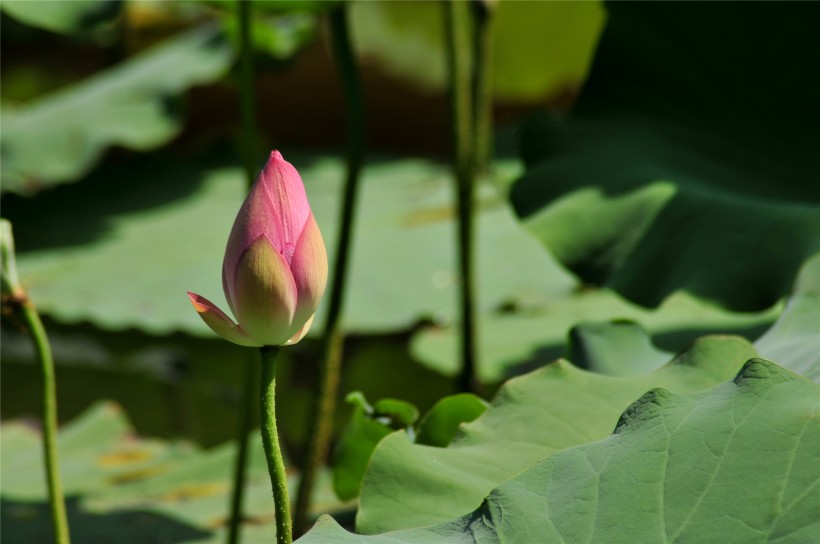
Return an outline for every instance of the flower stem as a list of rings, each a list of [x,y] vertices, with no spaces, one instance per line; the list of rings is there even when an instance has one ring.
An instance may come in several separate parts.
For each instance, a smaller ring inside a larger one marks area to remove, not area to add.
[[[260,348],[261,360],[261,386],[260,390],[261,408],[260,417],[262,438],[268,470],[270,475],[275,508],[275,515],[277,532],[276,536],[278,544],[290,544],[292,540],[292,535],[290,507],[286,473],[278,438],[275,409],[275,393],[277,358],[279,351],[279,346],[266,346]]]
[[[491,57],[494,8],[493,2],[482,0],[476,0],[471,3],[474,23],[473,44],[473,71],[472,78],[474,142],[474,172],[478,175],[486,172],[491,165],[492,153],[492,88]]]
[[[448,70],[450,82],[451,120],[454,148],[453,167],[456,185],[459,247],[458,263],[461,282],[459,297],[462,331],[461,338],[461,370],[458,380],[460,390],[467,392],[477,390],[475,341],[474,280],[473,268],[474,206],[475,148],[473,119],[474,111],[470,67],[470,29],[466,2],[451,0],[444,0],[444,7]]]
[[[242,129],[242,160],[246,178],[246,184],[249,189],[254,182],[256,137],[253,50],[250,36],[251,0],[238,0],[237,7],[240,36],[240,98]],[[231,496],[229,525],[227,535],[227,544],[239,544],[243,510],[244,488],[247,470],[248,444],[254,404],[254,396],[256,369],[255,358],[249,357],[246,365],[240,402],[240,415],[236,441],[237,447]]]
[[[309,441],[302,469],[294,517],[295,535],[302,535],[307,528],[308,514],[316,474],[326,460],[333,429],[333,419],[339,385],[344,342],[344,336],[340,323],[348,265],[360,174],[364,155],[365,141],[364,102],[358,65],[349,35],[346,9],[344,4],[332,10],[329,16],[333,49],[341,80],[347,115],[346,181],[344,190],[332,285],[330,291],[327,319],[325,324],[323,356],[320,371],[320,390],[313,411]]]
[[[57,404],[56,385],[53,360],[50,347],[44,327],[36,310],[25,294],[21,293],[18,297],[19,308],[33,340],[40,362],[43,381],[43,433],[44,457],[49,495],[55,544],[70,544],[67,518],[60,477],[57,443]]]

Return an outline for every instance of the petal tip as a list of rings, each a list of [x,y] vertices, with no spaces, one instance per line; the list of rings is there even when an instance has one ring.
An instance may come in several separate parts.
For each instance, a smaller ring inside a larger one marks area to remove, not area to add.
[[[202,313],[207,311],[208,309],[207,305],[200,301],[205,300],[201,296],[195,293],[191,292],[186,292],[194,308],[198,313]]]

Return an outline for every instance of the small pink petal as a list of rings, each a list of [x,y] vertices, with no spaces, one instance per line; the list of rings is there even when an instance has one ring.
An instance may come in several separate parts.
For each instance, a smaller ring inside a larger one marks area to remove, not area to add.
[[[192,292],[188,292],[188,296],[195,309],[206,324],[217,334],[223,338],[233,343],[243,346],[254,347],[258,347],[262,345],[252,339],[218,307],[205,298]]]
[[[298,295],[298,300],[293,321],[295,325],[303,323],[314,314],[325,290],[328,277],[328,267],[327,254],[321,233],[312,213],[310,213],[295,250],[291,265],[291,269]]]

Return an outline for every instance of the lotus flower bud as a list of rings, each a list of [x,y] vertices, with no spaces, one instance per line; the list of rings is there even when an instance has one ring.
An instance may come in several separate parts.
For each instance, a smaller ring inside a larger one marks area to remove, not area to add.
[[[309,205],[301,178],[295,168],[283,158],[278,151],[274,151],[251,189],[238,214],[229,237],[223,263],[222,275],[224,294],[238,324],[207,299],[189,291],[189,297],[199,315],[214,332],[233,343],[245,346],[268,346],[294,344],[303,338],[310,328],[316,309],[325,289],[328,272],[327,254],[322,236]]]

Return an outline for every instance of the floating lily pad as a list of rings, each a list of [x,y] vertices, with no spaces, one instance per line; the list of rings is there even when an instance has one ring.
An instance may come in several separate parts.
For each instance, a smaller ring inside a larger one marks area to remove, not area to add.
[[[206,25],[183,32],[117,65],[58,91],[34,100],[22,107],[3,110],[2,153],[2,190],[28,194],[45,186],[75,181],[91,169],[106,149],[115,145],[137,150],[153,149],[170,140],[181,128],[179,105],[174,103],[184,91],[195,85],[213,81],[224,75],[233,58],[233,50],[216,26]],[[118,185],[125,183],[116,176]],[[56,2],[69,5],[73,2]],[[40,2],[25,2],[36,5]]]
[[[558,361],[524,376],[510,380],[502,386],[489,408],[476,421],[461,426],[460,431],[445,449],[414,444],[403,431],[397,432],[383,439],[373,454],[361,491],[356,530],[370,534],[443,522],[472,511],[492,489],[544,457],[564,449],[603,438],[612,431],[620,415],[636,398],[653,387],[664,387],[676,392],[692,392],[718,384],[735,375],[744,362],[757,355],[749,342],[737,337],[703,337],[666,365],[652,373],[626,377],[614,377],[583,371],[565,361]]]
[[[235,448],[231,444],[204,451],[188,443],[143,439],[134,435],[122,411],[113,403],[100,403],[62,429],[59,438],[61,469],[64,491],[68,499],[69,522],[73,540],[79,542],[141,542],[161,538],[163,542],[224,543]],[[2,475],[2,540],[9,543],[47,542],[51,539],[40,435],[38,431],[21,421],[3,422]],[[272,540],[275,533],[270,485],[260,438],[252,437],[245,512],[248,518],[242,534],[249,541]],[[315,507],[320,511],[338,509],[340,505],[330,492],[328,474],[322,474]]]

